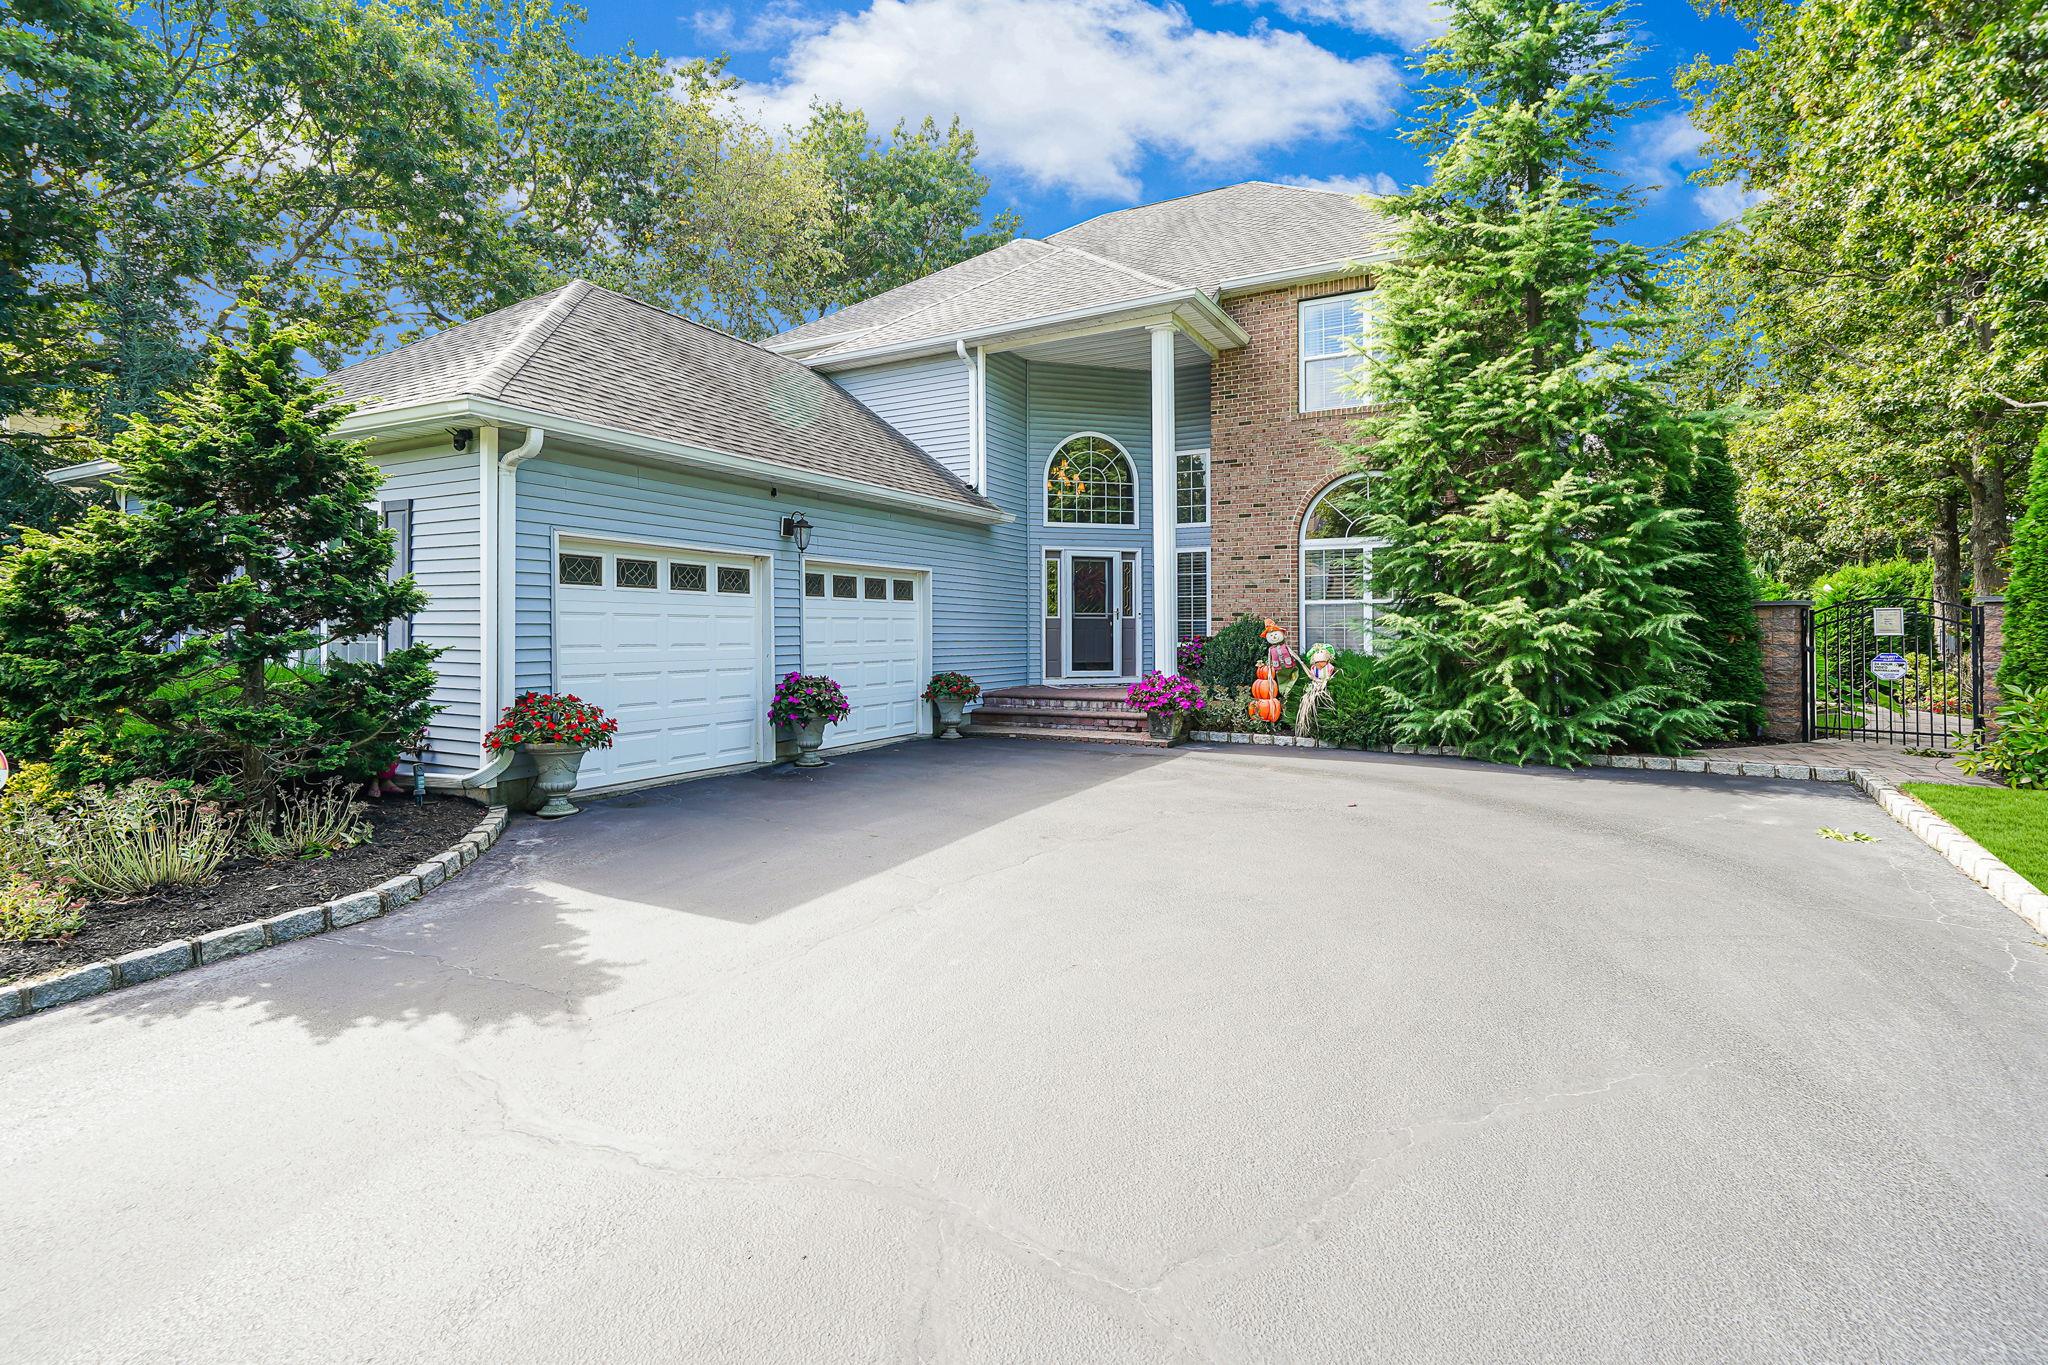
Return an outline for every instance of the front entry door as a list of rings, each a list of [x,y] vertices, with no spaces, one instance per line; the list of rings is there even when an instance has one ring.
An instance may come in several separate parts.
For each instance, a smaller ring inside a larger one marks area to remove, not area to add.
[[[1070,675],[1095,673],[1114,676],[1118,671],[1117,644],[1116,559],[1113,555],[1072,554],[1067,557],[1070,611],[1067,671]]]

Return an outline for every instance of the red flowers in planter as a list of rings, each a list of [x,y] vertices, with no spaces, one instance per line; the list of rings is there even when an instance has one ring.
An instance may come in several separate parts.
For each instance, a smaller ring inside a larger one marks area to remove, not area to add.
[[[573,695],[530,692],[521,694],[484,737],[484,746],[498,753],[525,744],[569,744],[591,749],[610,747],[619,728],[616,720],[607,716],[600,708]]]

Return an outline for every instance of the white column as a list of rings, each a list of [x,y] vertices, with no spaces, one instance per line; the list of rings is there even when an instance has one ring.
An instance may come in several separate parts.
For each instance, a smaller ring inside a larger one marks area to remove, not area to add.
[[[1162,672],[1175,672],[1177,635],[1176,559],[1175,326],[1169,323],[1150,328],[1151,448],[1153,536],[1152,568],[1154,653],[1152,666]]]
[[[498,586],[500,579],[500,540],[505,531],[501,523],[499,452],[499,427],[486,425],[476,431],[479,478],[479,584],[479,735],[497,721],[499,713],[499,637],[502,627]],[[477,757],[488,762],[490,754],[480,746]]]

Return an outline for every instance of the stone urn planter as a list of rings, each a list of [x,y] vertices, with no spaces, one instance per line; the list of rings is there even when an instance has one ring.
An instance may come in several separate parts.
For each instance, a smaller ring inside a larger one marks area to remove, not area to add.
[[[1192,714],[1200,711],[1205,703],[1201,689],[1194,680],[1179,675],[1150,672],[1127,689],[1126,703],[1146,714],[1149,733],[1152,739],[1170,744],[1178,741]]]
[[[819,755],[818,751],[821,747],[827,722],[823,716],[815,716],[797,725],[795,733],[799,751],[798,757],[793,761],[796,767],[806,768],[826,766],[826,762]]]
[[[529,744],[521,746],[533,758],[536,769],[535,789],[545,800],[535,813],[540,817],[551,819],[574,814],[580,810],[566,798],[577,786],[580,765],[587,750],[584,746],[572,744]]]
[[[1179,711],[1155,710],[1147,714],[1149,733],[1153,739],[1172,743],[1178,740],[1182,734],[1185,722],[1185,715]]]
[[[959,726],[963,723],[964,708],[981,696],[981,690],[971,677],[954,671],[945,671],[933,674],[922,697],[933,706],[941,740],[960,739]]]
[[[793,766],[806,769],[827,766],[817,751],[822,746],[826,725],[839,723],[850,714],[851,708],[840,686],[830,677],[791,672],[778,681],[768,712],[771,722],[788,728],[795,736],[799,751]]]
[[[551,820],[579,812],[566,798],[577,786],[581,761],[590,749],[611,747],[619,724],[594,705],[572,694],[528,693],[521,694],[484,736],[485,747],[501,755],[513,749],[530,754],[536,767],[535,788],[545,800],[536,813]]]

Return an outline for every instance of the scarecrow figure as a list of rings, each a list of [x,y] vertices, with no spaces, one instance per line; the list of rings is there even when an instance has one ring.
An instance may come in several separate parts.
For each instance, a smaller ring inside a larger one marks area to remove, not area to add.
[[[1336,672],[1333,649],[1326,644],[1318,643],[1310,648],[1307,658],[1308,683],[1297,706],[1294,726],[1297,736],[1308,737],[1314,734],[1315,719],[1323,704],[1331,682]]]

